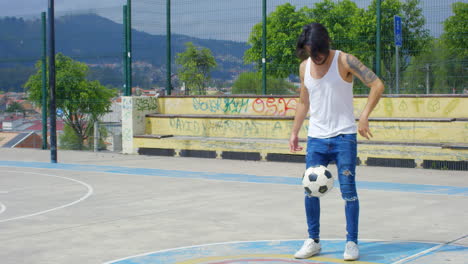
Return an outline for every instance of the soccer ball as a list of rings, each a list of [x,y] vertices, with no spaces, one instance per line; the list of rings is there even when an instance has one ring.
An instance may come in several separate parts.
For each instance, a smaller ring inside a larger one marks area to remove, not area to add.
[[[319,165],[321,166],[316,166],[308,168],[305,172],[302,180],[302,184],[305,190],[309,197],[320,197],[324,195],[330,191],[333,187],[334,180],[333,176],[329,170],[325,166]]]

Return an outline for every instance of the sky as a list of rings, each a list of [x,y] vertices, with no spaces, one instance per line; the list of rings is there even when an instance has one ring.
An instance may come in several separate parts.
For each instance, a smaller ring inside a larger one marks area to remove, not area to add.
[[[196,37],[240,41],[247,41],[252,26],[261,21],[262,7],[262,0],[172,0],[172,33],[183,34]],[[133,28],[153,34],[165,34],[166,26],[166,0],[132,0]],[[122,7],[127,0],[55,0],[56,17],[68,14],[95,13],[121,23],[122,21]],[[48,0],[0,0],[0,17],[11,16],[29,18],[39,18],[40,12],[47,11]],[[427,27],[437,37],[442,31],[442,22],[451,15],[451,4],[461,0],[421,0],[421,6],[426,17]],[[299,8],[305,6],[311,7],[320,0],[268,0],[267,12],[273,12],[276,6],[288,2]],[[368,6],[371,0],[356,0],[357,6],[364,8]]]

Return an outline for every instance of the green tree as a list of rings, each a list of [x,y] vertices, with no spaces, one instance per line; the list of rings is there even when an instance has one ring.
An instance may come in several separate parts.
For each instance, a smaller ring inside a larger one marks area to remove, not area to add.
[[[436,39],[432,41],[431,47],[427,52],[423,53],[418,56],[412,57],[410,63],[407,68],[403,73],[402,78],[402,86],[401,93],[408,94],[422,94],[429,90],[429,93],[446,93],[446,89],[447,74],[445,65],[446,53],[442,48],[440,40]],[[437,78],[435,78],[436,74],[437,71]]]
[[[461,2],[457,2],[452,5],[452,8],[454,15],[448,18],[444,23],[444,32],[442,38],[446,46],[452,54],[456,54],[462,57],[468,57],[468,40],[466,36],[468,29],[468,3]]]
[[[446,46],[444,42],[439,39],[435,39],[431,48],[429,51],[411,59],[411,62],[403,75],[402,81],[404,88],[401,93],[412,94],[426,93],[426,91],[432,94],[440,94],[463,93],[465,88],[467,87],[467,79],[464,72],[468,64],[466,59],[464,60],[460,57],[454,56]]]
[[[176,62],[180,67],[178,75],[180,80],[185,84],[186,94],[199,95],[206,95],[206,86],[211,78],[211,72],[217,65],[214,57],[209,49],[196,47],[191,41],[186,44],[186,49],[184,52],[177,54]]]
[[[314,8],[306,8],[302,9],[311,20],[323,24],[328,29],[332,43],[332,48],[345,51],[353,54],[359,57],[360,52],[359,51],[362,46],[358,38],[359,27],[364,10],[357,7],[356,3],[355,3],[350,0],[344,0],[336,2],[329,0],[325,0],[315,4]]]
[[[67,124],[65,124],[63,132],[64,133],[59,136],[60,148],[66,150],[78,150],[76,149],[85,150],[90,150],[94,149],[94,135],[90,135],[87,141],[83,142],[80,137],[76,133],[74,129]],[[98,149],[105,149],[106,147],[103,138],[107,137],[108,132],[107,132],[106,128],[101,126],[99,130],[100,137],[98,141]],[[94,123],[90,125],[90,130],[94,132]]]
[[[295,56],[295,48],[297,39],[304,25],[313,22],[319,22],[326,26],[332,39],[332,48],[351,53],[356,56],[365,64],[372,68],[375,63],[376,9],[376,0],[372,1],[371,5],[366,9],[359,8],[355,3],[350,0],[335,1],[325,0],[315,4],[312,8],[305,7],[298,10],[292,5],[288,3],[277,7],[267,18],[267,40],[268,44],[267,55],[267,66],[268,74],[277,77],[286,77],[292,74],[298,75],[299,60]],[[424,28],[425,20],[419,5],[419,0],[387,0],[382,2],[382,59],[381,63],[384,67],[384,79],[389,84],[394,85],[394,74],[395,48],[393,42],[393,19],[394,15],[402,16],[404,40],[403,47],[400,53],[400,71],[405,70],[408,65],[409,58],[419,55],[427,50],[431,41],[428,30]],[[248,43],[251,47],[245,54],[244,58],[246,63],[255,62],[258,70],[261,66],[261,50],[262,26],[260,22],[252,28]],[[355,91],[360,92],[364,85],[357,82]]]
[[[448,87],[450,93],[455,92],[464,92],[468,86],[468,78],[466,75],[466,70],[468,67],[468,41],[466,37],[468,30],[468,26],[467,22],[468,18],[468,3],[461,2],[457,2],[452,5],[452,8],[454,15],[448,18],[444,22],[444,32],[441,37],[446,56],[444,69],[447,73],[447,78],[445,83]]]
[[[86,79],[88,72],[88,66],[83,63],[78,62],[60,53],[56,55],[56,107],[64,111],[64,121],[75,133],[78,139],[77,149],[83,149],[84,143],[93,132],[93,124],[101,116],[107,112],[111,104],[111,98],[116,95],[116,91],[103,86],[97,81],[90,81]],[[36,65],[37,72],[31,76],[25,85],[28,90],[29,98],[31,101],[42,107],[41,97],[42,95],[42,64],[40,60]]]
[[[403,76],[403,81],[408,88],[404,93],[424,93],[427,89],[431,93],[443,94],[456,93],[462,93],[467,86],[468,80],[465,73],[468,66],[468,47],[464,35],[468,28],[465,22],[468,18],[468,4],[459,2],[452,5],[454,15],[448,18],[444,22],[444,32],[439,39],[435,39],[432,43],[431,47],[427,52],[411,58],[411,62]]]
[[[302,10],[315,22],[321,23],[328,29],[330,37],[332,41],[331,46],[334,49],[341,50],[354,55],[360,59],[365,64],[371,68],[373,64],[372,57],[375,53],[369,50],[369,45],[364,41],[369,33],[367,28],[363,27],[372,17],[365,15],[365,10],[358,7],[355,3],[350,0],[335,1],[325,0],[315,4],[313,8],[303,8]],[[369,88],[358,79],[355,79],[354,94],[364,94],[368,93]]]
[[[72,127],[67,124],[64,125],[63,134],[59,135],[60,148],[66,150],[74,150],[78,149],[81,144],[81,149],[87,149],[87,148],[80,139],[80,138],[73,129]]]
[[[6,112],[10,112],[11,113],[16,112],[20,112],[24,114],[25,110],[23,106],[18,102],[14,102],[12,103],[7,107]]]
[[[394,33],[394,16],[399,15],[402,19],[402,26],[403,44],[400,50],[400,71],[404,71],[409,66],[409,58],[417,56],[428,51],[431,43],[431,38],[428,30],[424,28],[425,23],[425,19],[419,6],[421,0],[407,0],[404,2],[397,0],[387,0],[381,2],[381,13],[382,59],[381,64],[383,67],[382,77],[386,83],[390,88],[395,87],[395,56]],[[365,22],[366,33],[368,37],[366,42],[368,51],[375,51],[376,48],[375,43],[376,27],[375,29],[376,13],[376,0],[373,0],[366,13],[366,18]]]
[[[260,72],[245,72],[240,74],[236,81],[234,83],[232,87],[231,94],[254,94],[259,95],[263,94],[262,87],[262,77]],[[285,79],[268,76],[267,79],[267,94],[296,94],[294,85],[286,81]]]
[[[280,78],[285,78],[292,74],[298,75],[300,61],[296,55],[296,47],[297,39],[301,32],[304,25],[313,22],[302,10],[296,11],[296,7],[288,3],[276,7],[275,11],[269,14],[267,18],[267,64],[267,74],[273,76]],[[245,53],[244,58],[244,63],[255,63],[256,70],[261,70],[262,66],[262,23],[257,23],[252,29],[249,39],[247,43],[251,46]]]

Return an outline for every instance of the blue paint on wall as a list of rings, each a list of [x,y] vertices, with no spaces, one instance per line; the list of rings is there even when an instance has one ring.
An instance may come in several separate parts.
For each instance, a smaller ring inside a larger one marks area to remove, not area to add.
[[[249,183],[285,184],[286,185],[301,185],[301,177],[260,176],[245,174],[211,173],[207,172],[200,172],[173,170],[154,169],[144,168],[134,168],[114,166],[106,166],[58,163],[57,164],[37,162],[0,161],[0,166],[6,167],[27,168],[49,169],[90,172],[114,173],[132,175],[195,179],[217,180],[226,181]],[[379,182],[358,181],[357,185],[359,189],[403,192],[442,195],[468,196],[468,187],[445,186],[410,184],[399,183]]]

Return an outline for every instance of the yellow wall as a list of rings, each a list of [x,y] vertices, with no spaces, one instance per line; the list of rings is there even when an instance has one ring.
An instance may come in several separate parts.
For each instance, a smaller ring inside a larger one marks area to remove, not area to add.
[[[468,117],[468,97],[395,97],[397,98],[383,97],[372,113],[372,117],[406,117],[429,118],[464,118]],[[355,115],[359,116],[360,111],[364,108],[367,100],[366,98],[356,98],[354,101],[355,111]]]
[[[203,114],[210,115],[214,114],[245,115],[293,116],[299,99],[295,97],[187,97],[163,97],[158,99],[160,113],[171,114]],[[383,97],[372,114],[372,117],[408,117],[431,118],[468,118],[468,96],[462,97]],[[357,118],[367,102],[367,98],[363,97],[354,98],[355,114]]]
[[[170,114],[202,114],[211,115],[215,114],[222,115],[260,115],[283,116],[294,116],[298,98],[287,98],[241,97],[228,97],[224,98],[220,97],[194,97],[168,98],[159,98],[161,113]]]
[[[223,151],[260,151],[263,157],[268,153],[289,153],[288,142],[293,121],[290,117],[286,119],[255,119],[248,116],[294,116],[298,101],[297,97],[246,97],[163,97],[157,99],[157,110],[153,111],[161,114],[176,115],[169,117],[154,116],[146,118],[146,134],[180,136],[161,139],[155,139],[138,137],[134,138],[134,147],[210,150],[215,150],[219,153]],[[423,160],[447,160],[458,161],[467,160],[468,150],[461,148],[443,148],[438,145],[427,145],[418,143],[443,144],[462,146],[468,146],[468,96],[448,97],[408,97],[383,97],[370,118],[382,118],[382,120],[371,120],[370,128],[374,135],[371,140],[379,144],[360,144],[358,156],[364,161],[369,157],[392,158],[406,158],[418,160],[418,165]],[[365,97],[354,97],[355,117],[359,116],[367,101]],[[308,122],[305,121],[299,136],[303,140],[307,137]],[[245,118],[232,119],[220,117],[219,115],[245,116]],[[435,119],[464,119],[450,122],[439,122]],[[401,142],[417,144],[380,144],[380,141],[397,143]],[[399,120],[397,118],[422,118],[417,121]],[[367,140],[358,135],[358,140],[363,141]],[[300,143],[305,147],[305,142]]]
[[[293,120],[267,120],[245,119],[200,118],[147,118],[147,134],[177,135],[186,136],[213,137],[246,138],[257,138],[280,139],[289,138]],[[304,127],[301,132],[300,136],[305,137],[307,129]]]
[[[174,118],[147,118],[146,130],[146,134],[169,135],[211,137],[246,138],[288,139],[290,135],[293,120],[267,120],[245,119],[200,118],[190,118],[176,117]],[[401,142],[438,143],[464,143],[468,142],[468,122],[416,122],[386,121],[374,121],[370,123],[370,128],[374,136],[372,141]],[[308,124],[307,120],[304,124],[299,136],[303,139],[307,137]],[[357,140],[365,140],[360,135]]]

